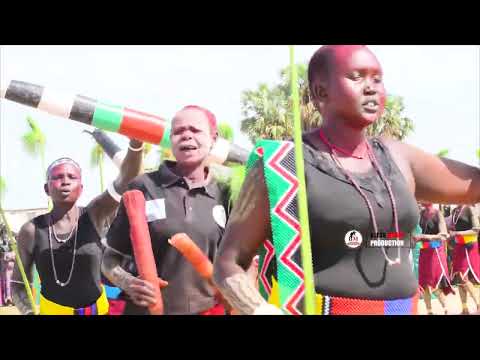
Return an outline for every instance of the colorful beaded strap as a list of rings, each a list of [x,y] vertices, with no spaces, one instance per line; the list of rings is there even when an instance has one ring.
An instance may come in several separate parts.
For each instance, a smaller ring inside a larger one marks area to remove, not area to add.
[[[423,241],[422,240],[420,249],[436,248],[440,248],[442,244],[442,241],[440,240],[432,240],[430,241]]]
[[[455,241],[458,245],[459,244],[467,245],[475,243],[477,240],[477,235],[456,235],[455,237]]]
[[[297,206],[298,181],[296,176],[294,146],[293,142],[287,142],[268,140],[260,140],[250,156],[246,166],[249,172],[258,160],[262,161],[269,200],[273,242],[266,240],[260,252],[259,267],[259,285],[261,294],[267,300],[271,298],[274,278],[278,283],[278,306],[288,314],[299,315],[304,314],[304,273],[302,267],[300,241],[300,227]]]
[[[352,298],[334,297],[317,295],[316,313],[323,315],[413,315],[417,314],[418,300],[418,294],[411,298],[392,300],[369,300]]]

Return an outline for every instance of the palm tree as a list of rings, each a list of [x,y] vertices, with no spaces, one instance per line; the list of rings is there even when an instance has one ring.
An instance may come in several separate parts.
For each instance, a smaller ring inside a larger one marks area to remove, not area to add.
[[[4,178],[0,176],[0,206],[3,200],[3,197],[6,191],[6,183]]]
[[[103,194],[105,188],[104,185],[104,171],[103,173],[104,166],[103,168],[104,162],[104,156],[105,154],[103,149],[97,142],[92,149],[91,151],[90,158],[90,165],[93,169],[94,168],[98,167],[100,176],[100,189]]]
[[[27,116],[26,120],[29,127],[29,131],[22,136],[22,140],[25,151],[33,157],[40,157],[41,164],[41,168],[45,176],[46,172],[45,155],[45,150],[46,138],[40,128],[38,124],[31,116]]]
[[[302,122],[302,127],[304,131],[308,131],[321,125],[322,121],[321,114],[316,109],[314,105],[310,100],[310,94],[308,80],[308,66],[305,64],[296,64],[297,70],[297,78],[299,91],[300,107],[300,111]],[[291,110],[293,106],[291,95],[291,67],[289,65],[280,71],[281,82],[279,86],[281,90],[289,100],[288,106]]]
[[[247,90],[242,93],[242,113],[246,118],[241,121],[241,131],[245,133],[253,143],[262,138],[284,140],[291,138],[293,131],[293,125],[288,107],[288,99],[279,87],[270,90],[267,84],[260,84],[257,90]]]
[[[234,132],[232,127],[226,122],[220,122],[218,125],[218,135],[223,138],[229,141],[229,142],[233,142],[234,138]]]
[[[27,116],[26,120],[29,127],[29,131],[22,136],[22,142],[27,153],[34,157],[40,156],[42,176],[46,176],[45,151],[46,138],[41,130],[38,124],[31,116]],[[34,266],[34,286],[36,294],[35,299],[37,305],[39,304],[40,298],[40,281],[38,273]],[[48,204],[48,209],[50,210],[54,207],[49,197]]]

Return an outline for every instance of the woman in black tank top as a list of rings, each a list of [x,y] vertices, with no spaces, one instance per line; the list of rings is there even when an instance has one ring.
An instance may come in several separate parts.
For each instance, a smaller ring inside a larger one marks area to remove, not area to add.
[[[405,240],[410,239],[419,217],[415,198],[436,203],[472,203],[480,201],[480,173],[479,169],[454,161],[427,154],[414,147],[387,137],[368,139],[365,131],[383,114],[386,96],[381,66],[366,46],[332,45],[322,47],[312,56],[308,71],[311,98],[323,118],[322,127],[304,135],[305,169],[315,286],[322,309],[316,309],[319,313],[342,314],[383,314],[415,313],[415,296],[418,285],[408,258],[410,248],[389,248],[361,246],[357,248],[346,247],[346,236],[353,230],[360,232],[366,244],[373,232],[403,234]],[[223,295],[242,314],[277,314],[280,310],[268,304],[256,289],[249,285],[245,271],[259,248],[265,246],[265,239],[272,239],[268,194],[262,164],[258,161],[247,177],[226,228],[214,266],[215,281]]]
[[[444,218],[442,212],[434,208],[432,203],[424,203],[421,213],[420,226],[422,230],[422,234],[415,236],[415,240],[422,242],[419,259],[419,284],[423,291],[424,299],[428,314],[432,316],[431,295],[432,291],[436,295],[443,309],[445,314],[447,314],[446,300],[444,296],[450,293],[455,294],[451,285],[446,257],[445,244],[448,237],[448,229]]]
[[[121,195],[130,181],[140,173],[142,161],[142,143],[131,139],[129,150],[122,164],[119,176],[109,188],[83,208],[76,205],[83,189],[80,166],[70,158],[61,158],[52,163],[47,170],[47,181],[44,187],[47,194],[51,197],[53,208],[49,213],[37,217],[23,226],[19,232],[18,250],[28,278],[31,282],[33,264],[37,268],[41,282],[40,301],[40,314],[51,315],[103,315],[108,313],[109,307],[104,288],[101,283],[101,262],[103,247],[100,240],[104,233],[106,224],[110,223],[116,212]],[[14,302],[23,315],[37,312],[32,310],[19,272],[16,268],[13,277],[13,285]]]
[[[467,302],[467,294],[470,294],[476,305],[477,311],[480,310],[478,296],[474,285],[480,285],[480,260],[478,238],[478,230],[480,226],[477,212],[474,206],[457,206],[452,213],[452,227],[450,234],[454,237],[455,242],[452,259],[452,283],[459,286],[460,297],[462,304],[462,314],[469,314]]]

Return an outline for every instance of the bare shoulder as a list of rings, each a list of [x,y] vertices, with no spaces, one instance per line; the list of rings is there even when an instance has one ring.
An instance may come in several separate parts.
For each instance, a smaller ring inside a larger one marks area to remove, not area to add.
[[[411,146],[403,142],[386,135],[383,135],[378,137],[378,138],[383,144],[389,148],[389,150],[394,152],[397,151],[404,153],[402,152],[408,151]]]
[[[20,248],[22,248],[26,250],[32,251],[34,247],[35,237],[35,232],[36,228],[34,223],[33,220],[31,220],[23,225],[20,230],[18,236],[18,240],[17,242]]]
[[[29,237],[33,238],[35,234],[35,225],[33,221],[34,220],[31,220],[23,225],[20,230],[19,233],[19,237]]]

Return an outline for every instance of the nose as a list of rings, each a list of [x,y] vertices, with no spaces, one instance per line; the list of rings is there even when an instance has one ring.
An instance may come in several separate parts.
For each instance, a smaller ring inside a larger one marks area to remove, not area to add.
[[[376,88],[373,84],[371,80],[367,80],[365,84],[364,91],[365,94],[368,95],[372,95],[376,94],[378,90]]]
[[[71,179],[67,176],[63,177],[62,178],[62,185],[70,185],[71,181]]]
[[[192,136],[191,132],[187,130],[187,131],[182,132],[181,140],[189,140],[193,137]]]

